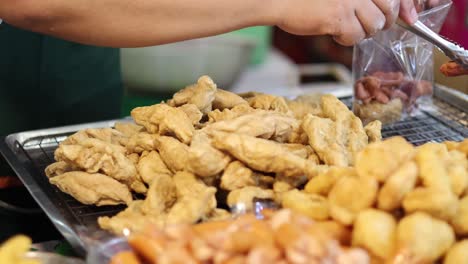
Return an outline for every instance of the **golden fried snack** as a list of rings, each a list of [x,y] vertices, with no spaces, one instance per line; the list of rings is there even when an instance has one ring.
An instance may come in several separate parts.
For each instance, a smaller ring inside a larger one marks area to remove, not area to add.
[[[367,104],[353,103],[353,109],[356,114],[362,121],[365,124],[375,120],[378,120],[382,122],[382,124],[387,124],[395,122],[401,119],[403,108],[403,103],[400,98],[396,98],[391,100],[385,104],[380,103],[376,101],[373,101]]]
[[[203,221],[222,221],[232,219],[232,216],[230,212],[224,209],[215,208],[215,209],[210,212],[205,216],[204,215]]]
[[[221,121],[207,125],[203,130],[204,131],[209,134],[219,131],[224,132],[233,133],[275,140],[275,141],[284,142],[289,138],[291,134],[299,125],[296,119],[281,113],[270,112],[266,111],[257,111],[255,112],[243,115],[230,120]]]
[[[192,125],[194,125],[194,126],[199,124],[203,116],[203,113],[199,110],[197,106],[193,104],[185,104],[177,108],[185,112],[185,113],[190,120],[192,121]]]
[[[128,141],[126,146],[127,148],[127,152],[130,153],[136,153],[140,154],[144,151],[152,151],[156,149],[156,146],[155,141],[159,136],[160,135],[145,133],[147,132],[141,132],[131,136]]]
[[[418,212],[406,216],[397,224],[397,251],[408,251],[415,261],[414,263],[432,263],[444,255],[455,241],[455,235],[450,225],[443,221],[436,219],[425,213]]]
[[[167,218],[167,224],[194,223],[201,219],[215,209],[217,204],[215,196],[216,188],[207,186],[192,174],[187,172],[179,172],[174,175],[173,180],[175,184],[177,192],[177,201],[169,211]]]
[[[444,264],[455,264],[468,263],[468,239],[466,239],[461,241],[454,244],[449,250],[446,255],[444,259]]]
[[[264,189],[258,187],[252,186],[248,186],[243,188],[235,190],[230,192],[227,198],[227,204],[231,207],[237,204],[243,204],[247,210],[251,210],[253,205],[253,198],[268,199],[274,199],[274,193],[272,190]]]
[[[287,149],[287,150],[300,157],[306,159],[308,159],[310,156],[315,154],[314,150],[310,147],[311,146],[301,144],[293,143],[286,143],[281,145]]]
[[[187,166],[188,158],[189,147],[176,139],[171,137],[161,136],[156,139],[155,143],[161,157],[161,158],[169,169],[174,173],[178,171],[182,171]]]
[[[74,134],[70,136],[61,143],[61,145],[78,145],[90,138],[94,139],[98,139],[106,143],[125,146],[128,136],[117,130],[110,128],[102,128],[96,129],[92,129],[87,129],[79,131]]]
[[[347,227],[335,221],[329,220],[331,221],[319,221],[315,222],[314,227],[328,235],[333,239],[337,240],[342,245],[350,246],[352,238],[352,234],[351,230]]]
[[[308,114],[312,114],[318,117],[321,113],[321,109],[319,104],[315,104],[308,103],[304,101],[290,100],[286,101],[288,107],[293,113],[296,119],[301,120]]]
[[[174,135],[181,141],[186,144],[190,142],[194,132],[194,128],[192,124],[192,121],[183,110],[164,104],[158,104],[150,106],[134,108],[131,112],[131,114],[136,123],[145,127],[150,133],[162,135]]]
[[[144,152],[141,156],[138,162],[137,167],[139,175],[146,184],[151,185],[152,181],[160,175],[163,174],[168,175],[172,175],[172,173],[167,167],[161,158],[158,152],[154,151],[149,152]]]
[[[127,186],[105,175],[97,173],[93,174],[77,171],[72,172],[68,172],[58,176],[49,179],[50,183],[57,186],[62,191],[70,195],[83,204],[93,204],[99,206],[107,205],[128,204],[132,201],[132,196]]]
[[[127,183],[131,190],[135,191],[136,193],[145,194],[148,190],[148,189],[140,175],[137,173],[134,179],[129,183]]]
[[[372,206],[376,200],[378,188],[378,182],[373,178],[358,177],[357,175],[347,175],[340,178],[334,185],[329,194],[328,198],[329,200],[330,214],[333,219],[345,225],[351,225],[357,214],[361,211]]]
[[[127,137],[130,137],[134,135],[143,131],[144,127],[143,127],[132,122],[116,122],[114,125],[115,130],[119,131],[121,133]]]
[[[356,173],[355,169],[351,167],[333,167],[328,170],[311,179],[305,186],[304,191],[311,194],[317,194],[327,196],[337,180],[338,180],[342,177],[355,175]]]
[[[402,163],[412,158],[414,154],[414,147],[402,137],[393,137],[381,142],[372,143],[361,152],[357,156],[356,162],[355,166],[359,176],[363,177],[374,178],[381,182],[385,182],[387,178],[397,170]]]
[[[360,212],[359,212],[354,223],[354,227],[352,237],[352,246],[361,247],[369,251],[372,255],[384,260],[389,258],[394,254],[396,243],[396,230],[397,222],[391,214],[374,209],[366,209]]]
[[[228,164],[221,177],[220,187],[225,190],[231,191],[242,188],[248,186],[257,186],[256,178],[253,171],[247,167],[240,161],[234,161]]]
[[[217,109],[221,110],[234,108],[236,106],[244,104],[248,106],[248,102],[237,94],[225,90],[219,89],[217,89],[215,94],[215,98],[212,104],[213,109]]]
[[[70,164],[64,161],[59,161],[54,163],[53,163],[46,167],[45,172],[46,176],[49,178],[57,176],[63,174],[67,172],[78,170],[79,169]]]
[[[312,194],[306,193],[295,189],[290,191],[289,191],[282,194],[282,207],[287,208],[299,213],[307,216],[315,220],[324,220],[328,219],[329,215],[328,202],[326,198],[322,196],[316,194]]]
[[[244,135],[220,132],[213,132],[213,146],[221,150],[226,151],[251,168],[262,172],[282,174],[287,177],[298,177],[306,174],[306,166],[314,166],[312,162],[301,158],[287,151],[280,144],[267,140]]]
[[[187,164],[186,169],[190,172],[195,174],[201,177],[212,177],[217,175],[223,171],[231,160],[231,158],[227,155],[212,146],[211,140],[206,133],[200,131],[196,131],[194,135],[189,149],[188,150]]]
[[[444,188],[451,191],[451,180],[448,174],[446,166],[446,161],[448,158],[448,152],[444,144],[431,143],[427,143],[417,148],[417,152],[415,158],[419,168],[420,172],[420,177],[424,186],[429,187]]]
[[[451,220],[451,224],[453,227],[457,235],[465,236],[468,235],[468,196],[466,196],[460,200],[458,206],[457,212]]]
[[[88,138],[76,144],[71,145],[65,144],[60,145],[55,152],[55,159],[58,161],[64,161],[73,166],[84,170],[89,173],[102,173],[122,182],[129,183],[133,182],[135,180],[137,173],[134,163],[125,156],[125,148],[117,145],[112,144],[93,138]]]
[[[468,69],[462,65],[454,61],[450,61],[441,65],[439,70],[440,70],[441,73],[448,77],[460,76],[464,75],[468,75]]]
[[[252,97],[246,98],[246,100],[249,104],[252,107],[256,109],[271,110],[278,112],[285,113],[285,114],[290,113],[289,107],[288,106],[284,98],[282,97],[272,95],[264,94],[259,94]]]
[[[382,139],[381,131],[382,127],[382,121],[381,123],[378,119],[367,124],[364,128],[366,133],[368,137],[368,142],[371,143],[381,141]]]
[[[176,187],[172,179],[172,177],[166,174],[159,174],[153,178],[145,199],[141,205],[140,209],[143,214],[150,215],[160,215],[165,213],[176,202],[177,196],[177,192]]]
[[[449,220],[453,218],[457,212],[458,202],[458,197],[449,190],[441,188],[433,187],[428,188],[418,187],[406,195],[403,201],[403,207],[407,213],[418,212],[418,211],[427,213],[434,217],[444,220]]]
[[[208,118],[208,123],[213,123],[225,120],[230,120],[238,117],[245,114],[251,113],[256,111],[255,109],[251,107],[247,104],[241,104],[236,106],[231,109],[225,109],[221,111],[217,109],[212,111],[207,114]]]
[[[418,168],[414,161],[409,161],[404,163],[393,173],[389,176],[381,188],[378,195],[378,200],[377,207],[382,210],[391,211],[396,209],[402,206],[402,203],[405,196],[414,189],[418,178]]]
[[[447,173],[450,179],[452,190],[457,196],[461,196],[465,191],[468,187],[468,160],[465,154],[457,150],[453,150],[449,152],[448,161],[447,159],[446,164]]]
[[[25,254],[29,251],[32,245],[32,241],[29,237],[22,235],[17,235],[10,238],[1,244],[0,245],[0,263],[5,264],[40,264],[40,261],[36,260],[28,259],[25,258]]]
[[[135,200],[129,204],[127,208],[116,215],[112,217],[105,216],[103,217],[99,217],[98,220],[99,227],[112,233],[120,236],[124,235],[126,236],[130,234],[140,232],[144,230],[146,226],[150,225],[154,225],[162,228],[165,224],[165,215],[146,215],[142,213],[141,208],[143,201],[139,200]]]
[[[197,84],[191,85],[183,89],[175,94],[172,99],[168,101],[168,105],[177,107],[186,104],[192,104],[196,105],[199,110],[204,114],[209,113],[212,109],[212,103],[215,99],[217,90],[217,87],[213,80],[208,76],[203,76],[198,79]]]

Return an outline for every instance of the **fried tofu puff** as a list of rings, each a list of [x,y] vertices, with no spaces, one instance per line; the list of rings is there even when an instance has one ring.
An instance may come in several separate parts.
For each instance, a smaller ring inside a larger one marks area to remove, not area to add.
[[[188,146],[182,143],[173,137],[162,136],[155,139],[155,143],[161,157],[161,158],[169,169],[174,173],[179,171],[183,171],[187,165],[189,148]]]
[[[252,97],[246,98],[250,106],[256,109],[271,110],[277,112],[285,113],[286,114],[290,112],[290,111],[285,99],[282,97],[266,94],[258,94]]]
[[[157,151],[152,151],[150,152],[144,152],[141,156],[138,162],[137,167],[139,175],[146,184],[150,185],[155,178],[162,174],[168,175],[172,175],[172,173],[167,167],[163,161],[161,157]]]
[[[405,216],[397,225],[397,251],[410,256],[415,262],[413,263],[432,263],[444,255],[449,249],[455,241],[455,236],[451,226],[444,221],[436,219],[425,213],[419,212]]]
[[[172,99],[167,102],[171,106],[177,107],[186,104],[192,104],[196,105],[199,110],[204,114],[206,114],[212,111],[212,104],[216,97],[217,87],[213,80],[208,76],[203,76],[198,79],[197,83],[189,86],[181,90],[175,94]]]
[[[359,212],[354,223],[354,227],[352,237],[352,245],[356,247],[361,247],[368,250],[372,255],[383,260],[388,259],[394,254],[396,243],[396,229],[397,223],[393,216],[386,212],[375,209],[366,209],[360,212]]]
[[[190,143],[195,129],[192,124],[192,120],[187,115],[184,111],[178,108],[170,106],[166,104],[157,104],[152,106],[138,107],[132,110],[131,114],[136,123],[145,127],[150,133],[162,135],[174,135],[182,142],[186,144]]]
[[[373,178],[359,177],[355,175],[347,175],[341,178],[335,183],[328,196],[331,217],[342,224],[347,225],[351,225],[359,212],[372,206],[376,200],[377,196],[378,186],[377,180]]]
[[[231,109],[239,105],[248,105],[248,102],[244,99],[238,95],[234,93],[221,89],[217,89],[215,94],[215,98],[212,104],[214,110],[215,109],[223,110],[226,109]]]
[[[378,119],[367,124],[364,128],[366,133],[368,137],[368,142],[371,143],[378,142],[382,140],[382,133],[381,135],[382,124]]]
[[[468,239],[466,239],[461,241],[454,244],[449,250],[446,255],[444,259],[444,264],[455,264],[468,263]]]
[[[220,187],[225,190],[231,191],[242,188],[248,186],[256,186],[256,180],[253,171],[247,167],[240,161],[234,161],[228,164],[221,177]]]
[[[62,191],[70,195],[83,204],[93,204],[98,206],[124,204],[130,204],[132,201],[132,196],[128,187],[112,178],[105,175],[96,173],[94,174],[78,171],[68,172],[58,176],[53,177],[49,179],[50,183],[57,186]]]

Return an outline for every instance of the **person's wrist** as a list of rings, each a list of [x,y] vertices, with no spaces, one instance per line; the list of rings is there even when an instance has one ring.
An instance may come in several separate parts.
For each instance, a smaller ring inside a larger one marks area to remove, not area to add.
[[[281,14],[282,4],[286,1],[282,0],[259,0],[255,1],[247,0],[255,3],[256,5],[254,14],[255,18],[255,25],[269,25],[273,26],[281,24]]]

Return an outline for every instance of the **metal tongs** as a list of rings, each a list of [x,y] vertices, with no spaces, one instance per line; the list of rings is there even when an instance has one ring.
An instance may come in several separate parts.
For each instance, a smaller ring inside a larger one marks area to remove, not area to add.
[[[452,60],[456,62],[466,68],[468,68],[468,51],[459,45],[442,37],[438,34],[433,31],[425,25],[419,20],[412,25],[409,25],[398,18],[397,24],[402,27],[411,32],[435,45],[437,47],[447,56]]]

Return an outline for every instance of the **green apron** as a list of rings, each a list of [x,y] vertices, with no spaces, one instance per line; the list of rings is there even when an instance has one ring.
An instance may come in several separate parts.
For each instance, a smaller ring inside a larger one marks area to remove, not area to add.
[[[119,50],[115,49],[87,46],[69,42],[46,36],[21,30],[3,23],[0,27],[0,136],[20,131],[118,118],[120,114],[123,91],[121,82]]]

